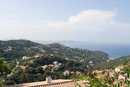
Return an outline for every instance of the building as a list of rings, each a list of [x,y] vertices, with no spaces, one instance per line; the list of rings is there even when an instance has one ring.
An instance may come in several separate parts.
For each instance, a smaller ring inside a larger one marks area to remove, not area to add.
[[[90,62],[89,60],[89,64],[93,64],[93,63],[92,59]]]
[[[34,56],[36,57],[34,58],[40,57],[40,55],[38,54]]]
[[[59,63],[58,66],[61,66],[62,64],[63,63]]]
[[[2,50],[5,52],[9,52],[9,50]]]
[[[102,74],[102,71],[94,70],[92,73],[97,75]]]
[[[44,70],[48,69],[48,65],[41,66],[43,69]]]
[[[50,76],[47,76],[46,79],[46,83],[51,83],[52,79]]]
[[[80,74],[80,72],[78,71],[76,71],[76,74]]]
[[[63,72],[64,76],[66,76],[70,74],[70,72],[71,71],[67,70]]]
[[[27,70],[31,68],[26,66],[21,66],[20,64],[20,69],[24,71],[25,71]]]
[[[55,66],[53,64],[49,64],[48,66],[53,68]]]
[[[58,62],[56,61],[53,62],[54,65],[58,65]]]
[[[24,55],[22,59],[30,59],[30,57],[25,56]]]
[[[67,61],[69,58],[66,58]]]

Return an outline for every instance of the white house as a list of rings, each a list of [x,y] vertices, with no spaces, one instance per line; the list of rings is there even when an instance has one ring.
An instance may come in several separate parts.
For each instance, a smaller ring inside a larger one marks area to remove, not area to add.
[[[30,57],[25,56],[24,55],[22,59],[30,59]]]
[[[44,68],[42,69],[45,70],[48,68],[48,65],[45,65],[40,67]]]

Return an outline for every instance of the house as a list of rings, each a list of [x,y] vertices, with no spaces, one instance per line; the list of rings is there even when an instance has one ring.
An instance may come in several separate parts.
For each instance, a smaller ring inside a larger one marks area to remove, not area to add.
[[[72,72],[71,70],[71,74],[74,74],[73,70]]]
[[[67,61],[69,58],[66,58]]]
[[[67,70],[63,72],[64,76],[66,76],[70,74],[70,72],[71,71]]]
[[[44,68],[42,69],[45,70],[48,68],[48,65],[45,65],[40,67]]]
[[[118,72],[116,73],[123,71],[123,66],[119,66],[115,68],[115,72]]]
[[[50,76],[47,76],[46,79],[46,83],[51,83],[52,79]]]
[[[120,69],[116,67],[115,69],[115,73],[116,71],[117,73],[121,70]]]
[[[7,61],[4,61],[4,63],[7,63]]]
[[[38,54],[40,53],[37,54],[34,56],[35,58],[43,56],[43,54]]]
[[[92,59],[90,62],[89,60],[89,64],[93,64],[93,63]]]
[[[49,54],[52,56],[53,56],[53,54]]]
[[[54,65],[52,64],[47,65],[50,67],[54,67]]]
[[[34,56],[36,57],[34,58],[40,57],[40,55],[38,54]]]
[[[107,62],[111,61],[109,60],[108,58]]]
[[[30,59],[30,57],[25,56],[24,55],[22,59]]]
[[[109,77],[109,71],[106,71],[104,75],[104,78]]]
[[[8,46],[7,50],[10,51],[12,50],[12,47],[10,46]]]
[[[94,70],[92,73],[97,75],[102,74],[102,71]]]
[[[62,64],[63,63],[59,63],[58,66],[61,66]]]
[[[119,75],[118,78],[118,80],[123,80],[124,79],[123,75]]]
[[[58,65],[58,62],[56,61],[53,62],[54,65]]]
[[[9,50],[2,50],[5,52],[9,52]]]
[[[20,69],[24,71],[31,69],[29,68],[31,67],[23,66],[20,65]]]
[[[54,69],[58,69],[58,65],[56,65],[52,68]]]
[[[80,72],[78,71],[76,71],[76,74],[80,74]]]

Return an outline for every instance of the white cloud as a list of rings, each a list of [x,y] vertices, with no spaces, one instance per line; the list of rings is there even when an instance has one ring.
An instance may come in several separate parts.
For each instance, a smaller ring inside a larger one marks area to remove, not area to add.
[[[74,39],[89,41],[95,42],[93,41],[102,42],[114,42],[121,43],[121,42],[125,43],[130,42],[125,39],[130,37],[129,32],[130,34],[130,24],[128,24],[120,23],[114,20],[115,16],[117,16],[115,12],[113,11],[94,10],[86,10],[81,12],[75,16],[70,16],[67,22],[64,21],[60,21],[55,23],[51,23],[47,24],[47,27],[54,29],[57,29],[57,31],[68,32],[70,32],[76,37],[71,39],[73,40]],[[75,35],[76,33],[77,35],[77,36]]]
[[[113,21],[113,17],[117,15],[113,12],[109,11],[94,10],[85,10],[87,11],[83,11],[78,14],[75,16],[73,16],[69,17],[68,21],[67,22],[61,21],[54,23],[46,25],[50,27],[62,28],[63,26],[67,28],[74,28],[83,29],[81,28],[88,29],[98,29],[98,27],[101,27],[107,24],[112,24],[116,22]]]
[[[0,39],[5,37],[6,38],[10,37],[13,38],[15,37],[20,38],[24,38],[36,40],[74,40],[79,41],[98,42],[110,42],[108,43],[115,42],[119,43],[123,42],[126,43],[130,43],[128,40],[130,36],[129,34],[130,32],[130,24],[120,23],[116,21],[114,19],[117,15],[115,11],[94,10],[93,10],[85,10],[74,16],[70,16],[68,19],[68,21],[59,21],[57,22],[40,20],[38,21],[29,22],[23,21],[25,22],[15,21],[7,21],[9,20],[4,21],[0,21],[0,28],[1,32]]]

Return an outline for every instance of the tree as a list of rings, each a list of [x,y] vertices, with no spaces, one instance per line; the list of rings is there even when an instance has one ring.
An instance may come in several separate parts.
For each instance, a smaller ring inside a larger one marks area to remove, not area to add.
[[[11,73],[11,69],[7,66],[4,64],[4,58],[0,58],[0,77],[2,77],[6,75]],[[3,84],[1,82],[3,81],[0,81],[0,86]]]
[[[11,69],[7,66],[4,64],[4,58],[0,58],[0,76],[10,74],[11,73]]]

